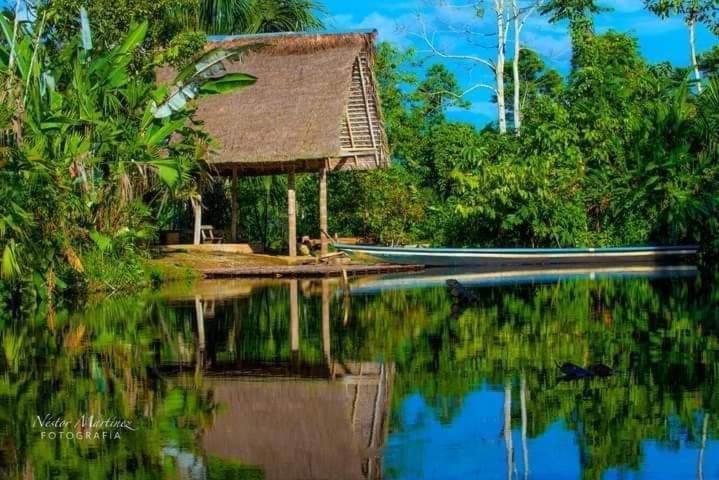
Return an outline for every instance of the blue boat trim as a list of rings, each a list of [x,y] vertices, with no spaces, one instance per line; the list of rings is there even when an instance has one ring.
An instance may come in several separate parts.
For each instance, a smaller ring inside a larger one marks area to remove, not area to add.
[[[642,246],[599,248],[540,248],[536,249],[520,248],[433,248],[411,247],[384,247],[368,245],[357,245],[335,244],[336,249],[352,254],[363,254],[386,262],[404,264],[416,264],[428,266],[465,266],[532,265],[610,263],[657,262],[671,260],[675,261],[696,255],[699,248],[693,245],[681,246]]]

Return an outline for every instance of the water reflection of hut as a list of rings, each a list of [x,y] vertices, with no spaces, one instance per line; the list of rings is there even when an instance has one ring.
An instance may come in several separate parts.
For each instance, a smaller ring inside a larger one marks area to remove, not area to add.
[[[333,381],[314,379],[280,379],[214,378],[209,382],[216,402],[220,405],[220,411],[212,426],[203,436],[203,446],[207,454],[223,458],[236,460],[259,467],[267,480],[278,479],[376,479],[381,477],[379,451],[385,441],[388,418],[392,368],[385,365],[366,363],[352,366],[363,370],[363,374],[349,372]]]
[[[293,357],[287,360],[239,360],[219,361],[210,339],[205,340],[205,316],[208,299],[195,298],[199,348],[207,353],[207,358],[198,361],[205,373],[206,383],[220,409],[212,425],[203,435],[203,445],[207,455],[252,465],[262,470],[266,479],[363,479],[370,480],[382,478],[381,453],[388,431],[390,400],[394,367],[384,363],[344,361],[333,358],[330,346],[330,282],[324,279],[320,285],[323,359],[315,362],[300,361],[299,353],[302,342],[309,340],[298,335],[301,322],[309,320],[302,318],[299,306],[299,283],[295,280],[289,282],[289,334],[287,340]]]

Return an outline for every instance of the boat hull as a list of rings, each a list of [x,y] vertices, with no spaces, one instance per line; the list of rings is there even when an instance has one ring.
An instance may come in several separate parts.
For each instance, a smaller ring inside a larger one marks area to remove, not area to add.
[[[335,244],[336,248],[349,254],[367,256],[385,262],[400,264],[413,264],[429,266],[493,266],[516,265],[566,265],[660,263],[678,263],[692,259],[697,253],[698,248],[694,246],[646,247],[547,249],[454,249],[379,247],[375,246]]]

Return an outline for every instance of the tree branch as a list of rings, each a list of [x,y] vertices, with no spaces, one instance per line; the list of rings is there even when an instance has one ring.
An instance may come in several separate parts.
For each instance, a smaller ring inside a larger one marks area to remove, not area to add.
[[[496,72],[496,67],[493,62],[477,56],[460,54],[453,54],[445,52],[436,47],[434,41],[434,34],[431,39],[427,32],[426,26],[420,17],[419,21],[422,27],[422,35],[415,35],[426,43],[432,53],[437,56],[446,59],[470,61],[481,64],[489,68],[492,72]]]

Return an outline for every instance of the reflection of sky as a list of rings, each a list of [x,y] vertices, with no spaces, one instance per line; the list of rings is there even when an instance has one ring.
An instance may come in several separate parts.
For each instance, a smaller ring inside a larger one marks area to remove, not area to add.
[[[689,443],[682,441],[679,449],[669,448],[653,441],[647,441],[642,444],[643,460],[640,472],[612,469],[608,471],[604,477],[605,480],[620,479],[624,480],[645,479],[698,479],[697,473],[699,453],[699,449],[697,443]],[[708,440],[705,449],[703,467],[703,476],[705,480],[719,478],[719,441]]]
[[[504,392],[483,387],[463,397],[461,408],[448,425],[440,423],[435,410],[419,395],[410,395],[401,402],[387,442],[384,461],[385,477],[389,479],[413,480],[418,479],[443,480],[462,480],[470,478],[495,479],[507,479],[506,450],[502,431],[504,419],[503,407]],[[581,477],[580,455],[574,432],[567,430],[560,420],[549,426],[538,438],[529,438],[527,442],[531,479],[576,479]],[[609,469],[605,474],[604,479],[672,479],[697,478],[698,444],[683,439],[675,450],[651,441],[642,443],[642,464],[640,472],[623,469]],[[719,441],[709,441],[706,446],[704,456],[704,479],[719,478]],[[513,478],[524,478],[520,430],[517,423],[514,417],[513,443],[515,463]],[[515,411],[518,398],[513,398]]]

